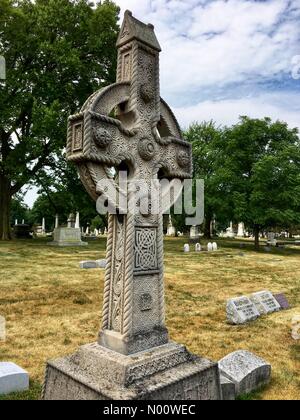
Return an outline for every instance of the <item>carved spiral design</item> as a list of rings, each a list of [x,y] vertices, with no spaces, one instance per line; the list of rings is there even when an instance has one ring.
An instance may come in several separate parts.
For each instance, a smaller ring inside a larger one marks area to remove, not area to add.
[[[122,332],[125,337],[127,337],[131,334],[132,314],[132,289],[133,269],[134,257],[133,248],[135,231],[134,220],[134,215],[132,212],[128,212],[127,219],[127,236],[125,254],[125,260],[126,262],[125,267],[124,290],[124,296],[123,319],[123,330]]]
[[[107,253],[106,251],[107,259],[107,263],[106,268],[104,285],[103,300],[103,306],[102,325],[102,329],[104,330],[109,328],[109,318],[110,296],[111,279],[112,269],[112,261],[113,239],[114,216],[109,214],[109,219],[108,224],[109,224],[107,242]]]

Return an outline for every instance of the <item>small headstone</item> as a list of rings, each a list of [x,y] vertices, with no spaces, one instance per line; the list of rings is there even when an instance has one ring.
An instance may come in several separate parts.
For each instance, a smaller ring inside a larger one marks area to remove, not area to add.
[[[250,298],[253,303],[254,303],[258,310],[261,315],[268,314],[275,312],[280,310],[281,308],[279,304],[274,297],[271,292],[267,291],[263,291],[256,293],[252,294]]]
[[[80,262],[80,268],[83,269],[94,269],[98,268],[97,263],[96,261],[84,261]]]
[[[208,243],[207,246],[207,250],[208,252],[212,252],[213,250],[213,244],[212,243]]]
[[[97,268],[105,269],[107,264],[107,262],[104,258],[104,260],[97,260],[96,263],[97,264]]]
[[[235,400],[236,398],[235,388],[235,384],[230,380],[223,375],[221,373],[220,378],[220,380],[222,396],[222,400],[226,401]]]
[[[212,245],[213,249],[213,251],[217,251],[218,250],[218,246],[216,242],[215,241]]]
[[[27,372],[15,364],[6,362],[0,362],[0,395],[5,395],[16,392],[20,392],[25,391],[29,389],[29,376]]]
[[[184,247],[184,251],[185,253],[189,253],[190,252],[190,248],[189,244],[185,244]]]
[[[227,319],[230,324],[239,325],[244,324],[248,322],[256,320],[260,315],[257,308],[251,300],[247,296],[240,297],[231,299],[227,302],[227,306],[226,310],[227,314]]]
[[[265,385],[269,384],[271,377],[271,365],[266,362],[257,356],[247,351],[237,351],[230,354],[219,362],[219,367],[222,374],[235,384],[236,395],[239,396],[244,394],[248,394],[260,388]]]
[[[201,252],[202,250],[202,248],[200,243],[197,243],[195,246],[195,252]]]
[[[279,304],[281,308],[281,309],[285,310],[290,309],[290,306],[288,301],[285,295],[286,294],[278,294],[274,295],[274,297]]]

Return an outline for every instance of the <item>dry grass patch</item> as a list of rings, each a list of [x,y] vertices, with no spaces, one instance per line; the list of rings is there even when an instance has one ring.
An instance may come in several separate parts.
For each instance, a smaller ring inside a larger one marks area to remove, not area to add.
[[[184,239],[167,239],[165,243],[165,270],[167,313],[167,324],[172,339],[186,345],[194,353],[217,360],[234,350],[245,349],[254,352],[268,360],[273,366],[273,377],[271,385],[254,397],[265,399],[300,399],[300,343],[291,339],[291,318],[300,312],[300,249],[275,250],[271,253],[255,253],[248,244],[241,250],[237,241],[219,242],[221,248],[217,253],[183,254]],[[37,397],[43,378],[46,360],[74,352],[79,346],[96,340],[101,320],[102,295],[104,270],[79,270],[79,261],[105,258],[105,240],[89,243],[88,249],[68,248],[64,249],[48,247],[45,241],[32,241],[0,243],[0,314],[7,319],[7,342],[0,342],[0,360],[9,360],[19,364],[30,372],[32,382],[32,391],[27,398]],[[258,291],[268,289],[274,292],[285,292],[292,306],[290,310],[263,317],[249,325],[238,327],[228,326],[225,317],[225,302],[229,298]]]

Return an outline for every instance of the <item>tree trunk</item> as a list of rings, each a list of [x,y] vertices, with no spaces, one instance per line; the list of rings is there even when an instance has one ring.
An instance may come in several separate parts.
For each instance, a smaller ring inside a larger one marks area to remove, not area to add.
[[[11,240],[10,217],[11,202],[12,200],[10,188],[11,187],[10,182],[7,178],[0,174],[0,240]]]
[[[204,226],[204,237],[207,239],[211,239],[211,227],[212,217],[207,216],[205,217]]]
[[[259,237],[260,229],[258,225],[255,225],[254,229],[255,241],[255,250],[258,251],[260,250],[260,244]]]

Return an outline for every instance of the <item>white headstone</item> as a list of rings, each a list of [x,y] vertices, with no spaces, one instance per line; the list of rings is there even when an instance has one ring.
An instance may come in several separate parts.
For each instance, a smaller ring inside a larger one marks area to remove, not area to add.
[[[46,233],[45,218],[43,218],[42,221],[42,234],[45,234]]]
[[[76,214],[75,228],[80,229],[80,215],[78,211]]]
[[[244,296],[243,297],[239,297],[231,299],[227,302],[227,306],[226,310],[227,314],[227,319],[230,324],[238,325],[253,321],[260,317],[260,313],[252,301],[248,297]]]
[[[231,222],[229,227],[228,227],[226,231],[226,235],[224,235],[228,238],[234,238],[235,236],[234,230],[233,227],[233,222]]]
[[[192,226],[190,229],[190,239],[195,240],[193,239],[198,239],[200,237],[199,228],[198,226]]]
[[[29,389],[29,376],[27,372],[15,364],[6,362],[0,362],[0,395],[5,395],[16,392],[20,392],[25,391]]]
[[[208,252],[212,252],[213,250],[213,245],[210,241],[207,245],[207,250]]]
[[[240,224],[239,222],[238,228],[238,232],[237,236],[240,237],[245,237],[245,226],[243,222],[241,222]]]
[[[218,250],[218,246],[216,242],[215,241],[212,245],[213,249],[213,251],[217,251]]]
[[[271,365],[259,357],[247,351],[237,351],[230,354],[221,360],[220,359],[219,366],[220,372],[233,382],[235,386],[237,396],[248,394],[259,389],[263,386],[269,384],[271,377]]]
[[[261,315],[268,314],[279,311],[281,308],[279,304],[270,291],[263,291],[256,293],[252,294],[250,298],[253,303],[254,303],[258,310]]]
[[[184,247],[184,251],[185,253],[189,253],[190,251],[190,245],[189,244],[185,244]]]
[[[55,217],[55,229],[59,228],[59,217],[57,214]]]
[[[15,225],[18,225],[18,220],[16,218],[15,223]]]
[[[80,262],[80,268],[83,269],[94,269],[98,268],[97,263],[96,261],[84,261]]]
[[[98,260],[96,261],[97,267],[98,268],[105,269],[107,264],[107,260],[105,259],[103,260]]]
[[[201,252],[202,250],[201,244],[199,243],[198,242],[195,246],[195,251],[197,252]]]
[[[25,220],[23,219],[22,221],[22,225],[24,225],[25,224]]]

